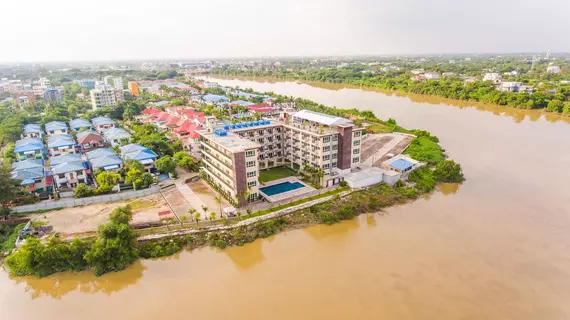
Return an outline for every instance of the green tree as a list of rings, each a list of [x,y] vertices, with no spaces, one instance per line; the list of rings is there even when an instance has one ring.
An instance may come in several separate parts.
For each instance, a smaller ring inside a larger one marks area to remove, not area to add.
[[[173,159],[169,156],[163,156],[155,161],[156,169],[160,172],[169,174],[174,172],[176,167],[176,165]]]
[[[97,240],[93,244],[90,250],[86,253],[85,258],[88,263],[93,267],[95,275],[98,276],[108,272],[119,271],[136,261],[138,254],[135,231],[127,224],[132,218],[132,210],[128,207],[119,207],[114,210],[110,217],[110,222],[100,227]]]
[[[460,165],[456,163],[452,160],[446,160],[437,164],[434,171],[434,175],[437,180],[443,182],[462,182],[464,179],[463,173]]]
[[[111,172],[103,171],[96,176],[96,179],[98,187],[98,192],[103,193],[109,193],[112,189],[118,182],[121,178],[121,175],[117,173]]]
[[[21,188],[19,184],[20,183],[17,179],[12,179],[11,169],[4,165],[0,165],[0,202],[3,207],[7,207],[11,201],[13,201],[16,197]],[[9,213],[9,210],[3,210],[4,213]]]
[[[212,213],[211,211],[209,217],[211,222],[212,221],[215,219],[216,215],[216,213],[212,211]]]
[[[194,218],[196,222],[197,225],[199,225],[199,222],[201,218],[201,214],[198,212],[196,212]]]

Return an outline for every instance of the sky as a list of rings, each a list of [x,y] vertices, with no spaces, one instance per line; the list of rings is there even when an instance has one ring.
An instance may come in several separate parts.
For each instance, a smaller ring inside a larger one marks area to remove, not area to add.
[[[140,0],[98,0],[94,1],[60,0],[1,0],[0,31],[0,62],[98,61],[125,60],[224,58],[231,57],[375,55],[536,52],[570,52],[570,24],[567,19],[570,8],[570,0],[378,0]]]

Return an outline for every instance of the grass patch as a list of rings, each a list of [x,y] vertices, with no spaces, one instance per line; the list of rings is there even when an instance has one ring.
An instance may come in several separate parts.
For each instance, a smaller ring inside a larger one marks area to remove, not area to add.
[[[246,215],[243,220],[265,215],[274,212],[287,208],[318,199],[332,195],[338,194],[338,193],[349,190],[349,187],[340,187],[342,188],[337,188],[318,195],[313,196],[308,198],[300,199],[296,201],[263,210],[255,212],[250,215]]]
[[[156,204],[153,202],[147,201],[135,200],[128,203],[128,204],[134,212],[134,210],[137,210],[151,208],[155,206]]]
[[[433,164],[437,164],[445,159],[444,151],[432,137],[428,136],[420,136],[413,141],[404,153],[416,160]]]
[[[389,133],[394,131],[394,126],[387,124],[377,123],[373,123],[365,128],[374,133]]]
[[[283,166],[282,167],[278,167],[265,170],[259,172],[259,180],[265,182],[271,181],[279,179],[298,175],[298,173],[287,167]]]
[[[27,223],[23,223],[15,226],[11,226],[4,224],[0,224],[0,252],[7,252],[14,248],[15,244],[18,234],[24,227]]]

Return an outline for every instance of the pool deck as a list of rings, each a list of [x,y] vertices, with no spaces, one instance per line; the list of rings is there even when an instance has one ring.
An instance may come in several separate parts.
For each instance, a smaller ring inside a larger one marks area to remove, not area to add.
[[[284,178],[271,181],[260,187],[260,193],[268,202],[272,203],[284,201],[291,198],[297,198],[311,194],[313,194],[316,189],[299,180],[298,178],[294,177],[288,177]],[[271,196],[267,195],[261,191],[261,188],[267,187],[278,184],[282,183],[285,182],[297,182],[301,183],[304,187],[281,193],[277,194]]]

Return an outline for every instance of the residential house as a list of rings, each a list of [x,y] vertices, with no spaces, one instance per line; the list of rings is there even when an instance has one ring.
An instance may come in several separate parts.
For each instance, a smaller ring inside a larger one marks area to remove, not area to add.
[[[436,80],[440,79],[440,74],[437,72],[427,72],[424,74],[424,78],[427,80]]]
[[[22,139],[23,138],[41,138],[44,136],[44,132],[41,125],[39,124],[26,124],[23,129]]]
[[[534,89],[534,87],[526,85],[520,82],[502,82],[501,84],[497,86],[497,89],[501,91],[512,92],[523,92],[532,93]]]
[[[47,141],[48,153],[51,157],[64,154],[72,153],[76,153],[76,144],[72,136],[68,134],[58,134],[60,135],[48,136]]]
[[[483,81],[491,81],[495,84],[499,84],[502,80],[502,79],[499,73],[486,73],[483,77]]]
[[[45,124],[45,130],[48,135],[52,135],[67,134],[69,133],[68,126],[64,123],[66,122],[58,121],[52,121]]]
[[[456,73],[454,72],[443,72],[442,75],[444,77],[449,77],[456,76]]]
[[[414,69],[409,72],[413,75],[419,75],[424,73],[426,71],[423,69]]]
[[[248,106],[256,104],[248,101],[242,100],[235,100],[237,101],[232,101],[230,104],[230,106],[234,107],[237,106],[243,106],[247,107]]]
[[[87,170],[80,154],[65,154],[50,158],[50,171],[53,178],[54,185],[59,189],[66,188],[75,188],[79,183],[88,184],[87,175]]]
[[[155,168],[154,163],[158,156],[155,152],[141,145],[137,144],[130,144],[120,147],[120,150],[122,157],[125,161],[130,160],[134,160],[140,162],[144,166],[147,171],[151,172],[151,170]]]
[[[102,133],[106,142],[110,144],[111,146],[122,145],[130,142],[132,136],[125,130],[121,128],[113,128],[103,131]]]
[[[229,102],[229,99],[225,96],[218,95],[212,94],[207,94],[203,96],[202,95],[202,100],[207,104],[212,105],[225,104]]]
[[[381,164],[381,168],[398,172],[399,173],[403,173],[410,172],[420,166],[419,162],[406,155],[401,154],[385,161]]]
[[[86,119],[80,118],[76,118],[78,119],[74,119],[69,122],[69,127],[73,130],[77,132],[84,130],[89,130],[93,129],[90,121]]]
[[[13,163],[11,167],[12,169],[12,178],[14,179],[21,180],[20,185],[26,188],[27,191],[31,193],[38,193],[48,191],[48,185],[52,180],[47,178],[44,171],[44,165],[42,159],[30,159],[32,160],[27,160]]]
[[[44,144],[40,138],[27,138],[16,141],[14,149],[14,153],[16,154],[17,161],[20,161],[32,159],[43,159],[45,152]]]
[[[97,117],[91,119],[92,125],[95,130],[101,133],[103,131],[111,128],[115,128],[115,122],[109,118],[107,117]]]
[[[115,172],[123,166],[123,161],[116,153],[113,149],[109,148],[100,148],[86,153],[85,155],[87,159],[92,170],[99,169],[106,171],[111,171]]]
[[[77,142],[81,147],[83,151],[87,151],[104,146],[104,138],[98,132],[91,130],[87,131],[83,131],[77,134]]]
[[[182,125],[172,130],[172,136],[176,139],[182,139],[183,143],[183,147],[188,150],[199,150],[199,134],[195,131],[203,129],[198,125],[189,120],[185,120]]]
[[[548,74],[549,73],[560,73],[561,71],[561,70],[560,66],[557,66],[552,65],[548,66],[546,70]]]

